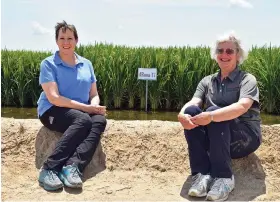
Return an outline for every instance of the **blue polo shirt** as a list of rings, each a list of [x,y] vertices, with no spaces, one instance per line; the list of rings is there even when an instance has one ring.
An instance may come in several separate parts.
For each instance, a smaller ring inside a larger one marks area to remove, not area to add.
[[[75,53],[77,57],[78,63],[74,66],[70,66],[62,61],[59,55],[58,51],[53,55],[48,57],[41,62],[40,69],[39,83],[41,84],[49,82],[56,82],[58,89],[60,95],[65,97],[85,104],[89,104],[89,95],[92,83],[96,82],[96,78],[95,76],[93,67],[91,62]],[[40,116],[51,107],[53,106],[48,100],[44,91],[41,94],[37,103],[38,105],[37,111],[39,116]]]

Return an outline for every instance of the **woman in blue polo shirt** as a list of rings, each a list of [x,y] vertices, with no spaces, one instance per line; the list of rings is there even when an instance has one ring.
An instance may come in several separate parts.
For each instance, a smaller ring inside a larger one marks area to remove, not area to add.
[[[78,40],[78,36],[77,31],[74,25],[69,25],[64,21],[55,25],[55,34],[56,40],[59,50],[53,55],[41,61],[39,82],[43,89],[38,102],[38,116],[43,125],[52,130],[63,133],[63,135],[57,144],[53,152],[44,163],[39,174],[39,182],[42,187],[47,190],[56,190],[64,186],[73,188],[78,188],[82,187],[81,174],[90,161],[99,143],[101,134],[105,131],[106,123],[105,115],[107,107],[99,105],[100,101],[97,89],[96,80],[92,64],[90,61],[76,54],[74,50]]]

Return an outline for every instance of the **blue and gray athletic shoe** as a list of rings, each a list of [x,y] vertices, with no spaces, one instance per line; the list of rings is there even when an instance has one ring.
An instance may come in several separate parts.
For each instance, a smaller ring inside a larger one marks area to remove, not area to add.
[[[80,172],[78,168],[75,164],[71,165],[68,165],[63,167],[61,172],[59,172],[59,175],[58,175],[60,179],[64,184],[66,186],[72,188],[81,188],[83,184],[83,183],[81,179],[82,174]]]
[[[41,187],[42,186],[45,190],[50,191],[54,191],[59,189],[63,187],[63,183],[60,180],[57,175],[58,173],[56,171],[52,170],[41,169],[40,171],[38,180]]]

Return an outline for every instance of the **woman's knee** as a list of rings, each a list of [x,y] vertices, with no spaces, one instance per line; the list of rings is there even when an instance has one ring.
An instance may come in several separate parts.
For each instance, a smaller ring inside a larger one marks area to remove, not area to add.
[[[85,113],[84,114],[79,116],[79,117],[76,118],[75,122],[80,124],[86,128],[91,128],[92,122],[92,121],[89,115]]]
[[[103,127],[104,125],[104,129],[105,128],[107,124],[107,120],[106,120],[105,116],[101,115],[99,118],[98,116],[98,120]]]
[[[195,105],[190,105],[192,106],[187,107],[184,112],[184,114],[188,114],[192,116],[194,116],[201,113],[202,111],[199,107]]]
[[[106,116],[100,115],[94,115],[91,119],[93,125],[96,125],[97,124],[104,129],[105,129],[106,125],[107,125],[107,121],[105,117]]]

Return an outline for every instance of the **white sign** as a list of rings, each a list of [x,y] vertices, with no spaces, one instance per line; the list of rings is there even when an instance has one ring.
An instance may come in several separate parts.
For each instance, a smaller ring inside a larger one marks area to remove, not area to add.
[[[157,69],[155,68],[138,68],[138,79],[141,80],[157,80]]]

